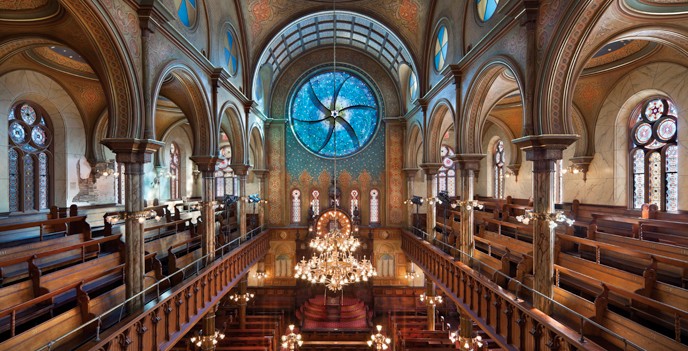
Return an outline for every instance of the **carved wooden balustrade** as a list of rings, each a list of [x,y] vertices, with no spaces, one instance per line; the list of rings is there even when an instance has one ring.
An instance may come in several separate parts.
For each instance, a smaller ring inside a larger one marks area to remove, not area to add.
[[[581,335],[523,301],[464,264],[425,241],[404,230],[402,236],[402,249],[409,258],[423,270],[450,299],[496,342],[505,350],[571,350],[575,349],[600,350],[605,349],[585,338],[582,342]]]
[[[90,343],[80,349],[116,351],[151,350],[165,350],[170,348],[194,326],[213,306],[217,305],[221,298],[231,290],[256,262],[263,258],[269,249],[269,233],[263,232],[245,244],[245,246],[230,253],[225,257],[213,263],[213,265],[201,271],[197,277],[173,289],[167,297],[138,315],[133,316],[102,334],[100,341]]]

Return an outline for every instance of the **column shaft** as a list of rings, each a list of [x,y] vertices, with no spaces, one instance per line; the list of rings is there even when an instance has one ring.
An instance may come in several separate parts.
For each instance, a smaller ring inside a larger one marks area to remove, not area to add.
[[[435,284],[430,280],[426,278],[426,292],[425,292],[427,300],[426,299],[427,309],[427,330],[435,331],[435,319],[436,309],[435,304],[428,303],[429,299],[434,298],[435,294]]]
[[[242,200],[237,202],[239,219],[240,233],[242,240],[245,239],[247,232],[246,211],[248,204],[245,200],[247,196],[246,191],[246,177],[248,177],[244,174],[242,175],[238,175],[239,183],[239,195]]]
[[[435,234],[436,218],[436,207],[433,201],[426,201],[427,205],[426,220],[426,231],[428,235],[428,241],[433,242],[436,236]],[[426,174],[426,198],[429,199],[434,197],[434,188],[433,184],[434,174]]]
[[[533,222],[533,268],[534,280],[533,285],[534,289],[546,296],[551,298],[553,293],[553,283],[552,279],[553,275],[554,251],[554,229],[550,229],[548,221],[535,219]],[[555,160],[533,160],[533,212],[537,214],[545,214],[554,212],[554,178],[553,176]],[[547,314],[551,311],[551,305],[548,300],[539,296],[534,296],[534,306]]]
[[[202,206],[201,211],[203,227],[202,246],[202,254],[208,257],[206,261],[206,265],[210,264],[215,258],[216,241],[215,230],[215,213],[213,204],[214,196],[214,175],[212,171],[203,171],[202,185],[203,189],[202,194]]]
[[[474,210],[468,210],[465,205],[460,208],[461,223],[460,224],[461,232],[459,236],[459,249],[463,252],[471,256],[473,255],[474,243],[474,231],[475,227],[474,222]],[[474,196],[474,171],[471,169],[463,169],[459,172],[461,173],[460,181],[461,201],[467,201],[472,200]],[[466,255],[462,255],[461,260],[464,264],[468,264],[470,259]]]
[[[144,283],[143,279],[145,272],[144,251],[143,224],[134,218],[128,218],[125,223],[125,242],[126,246],[125,263],[125,289],[126,297],[129,298],[143,291]],[[132,214],[143,210],[143,163],[127,163],[125,166],[124,178],[125,176],[125,209],[128,214]],[[137,308],[141,306],[143,298],[130,307]]]
[[[203,324],[202,335],[206,337],[203,342],[201,346],[201,350],[206,351],[211,351],[216,349],[216,345],[213,343],[211,338],[214,334],[216,330],[215,321],[215,308],[212,308],[203,318]]]
[[[247,302],[246,299],[240,299],[239,306],[239,329],[245,329],[246,325]],[[248,278],[246,274],[239,283],[239,294],[246,297]]]

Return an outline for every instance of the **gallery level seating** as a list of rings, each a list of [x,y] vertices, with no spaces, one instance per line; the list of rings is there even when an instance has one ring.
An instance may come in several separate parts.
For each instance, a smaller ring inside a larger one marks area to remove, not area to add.
[[[638,218],[640,212],[601,207],[601,213],[594,213],[595,206],[578,204],[577,209],[585,208],[575,225],[586,229],[583,233],[560,229],[556,230],[555,264],[556,276],[555,299],[564,305],[616,332],[627,336],[634,343],[651,347],[655,341],[667,349],[681,349],[688,343],[685,317],[688,312],[688,292],[686,283],[688,276],[688,254],[680,244],[681,230],[688,227],[688,222]],[[513,292],[519,287],[513,282],[517,280],[527,286],[532,286],[532,240],[525,235],[515,235],[502,229],[514,224],[503,220],[487,219],[481,224],[475,238],[476,247],[475,255],[482,263],[479,268],[499,284]],[[645,229],[655,238],[648,240],[641,239]],[[572,320],[571,324],[575,329],[580,323]],[[564,312],[559,318],[567,320]],[[653,213],[646,206],[646,214]],[[603,342],[617,342],[613,340],[599,340]],[[638,331],[628,335],[627,330]],[[679,219],[681,215],[677,214],[672,218]],[[514,278],[510,285],[509,279],[504,277]],[[533,230],[523,227],[523,231]]]

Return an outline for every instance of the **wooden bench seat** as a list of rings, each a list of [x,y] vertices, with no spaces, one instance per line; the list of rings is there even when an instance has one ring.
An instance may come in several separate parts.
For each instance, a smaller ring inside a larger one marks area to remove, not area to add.
[[[97,257],[101,251],[101,246],[107,246],[116,241],[120,241],[120,236],[114,236],[85,241],[81,241],[83,234],[77,234],[58,239],[53,239],[55,245],[49,246],[45,246],[35,251],[21,250],[4,257],[0,261],[0,282],[5,286],[14,282],[27,278],[29,275],[29,262],[31,261],[44,272],[48,272],[63,267]]]
[[[575,295],[561,288],[554,286],[554,296],[555,300],[567,306],[582,315],[590,318],[604,327],[647,350],[686,350],[684,345],[666,336],[652,330],[615,313],[605,308],[600,313],[596,312],[595,303]],[[611,344],[620,349],[624,349],[623,341],[613,337],[609,333],[596,332],[596,327],[586,323],[586,335],[589,337],[596,334],[601,335],[596,338],[604,338],[604,342]]]

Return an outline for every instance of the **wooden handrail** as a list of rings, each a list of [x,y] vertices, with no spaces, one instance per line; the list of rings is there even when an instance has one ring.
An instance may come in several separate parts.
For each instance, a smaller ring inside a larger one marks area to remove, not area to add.
[[[688,261],[684,261],[669,257],[645,252],[627,248],[607,243],[599,242],[594,240],[583,238],[561,233],[557,233],[556,236],[561,240],[575,243],[596,248],[597,263],[599,264],[599,255],[598,250],[603,249],[638,258],[646,259],[650,260],[654,259],[658,262],[686,269],[688,269]]]
[[[562,266],[555,264],[554,266],[556,274],[565,273],[577,279],[582,280],[591,285],[598,285],[603,288],[605,287],[612,293],[649,306],[656,309],[682,319],[688,319],[688,311],[682,310],[664,303],[610,284],[602,282],[599,280],[589,276]]]
[[[24,256],[4,261],[0,261],[0,267],[5,267],[16,264],[29,261],[29,260],[34,259],[46,257],[65,252],[85,247],[102,244],[108,242],[121,239],[121,234],[116,235],[87,241],[81,243],[59,248],[47,251],[36,253],[28,254]]]
[[[75,222],[85,221],[86,216],[77,216],[75,217],[71,217],[51,219],[22,223],[3,225],[0,226],[0,232],[13,230],[30,228],[34,227],[52,225],[63,224]]]

